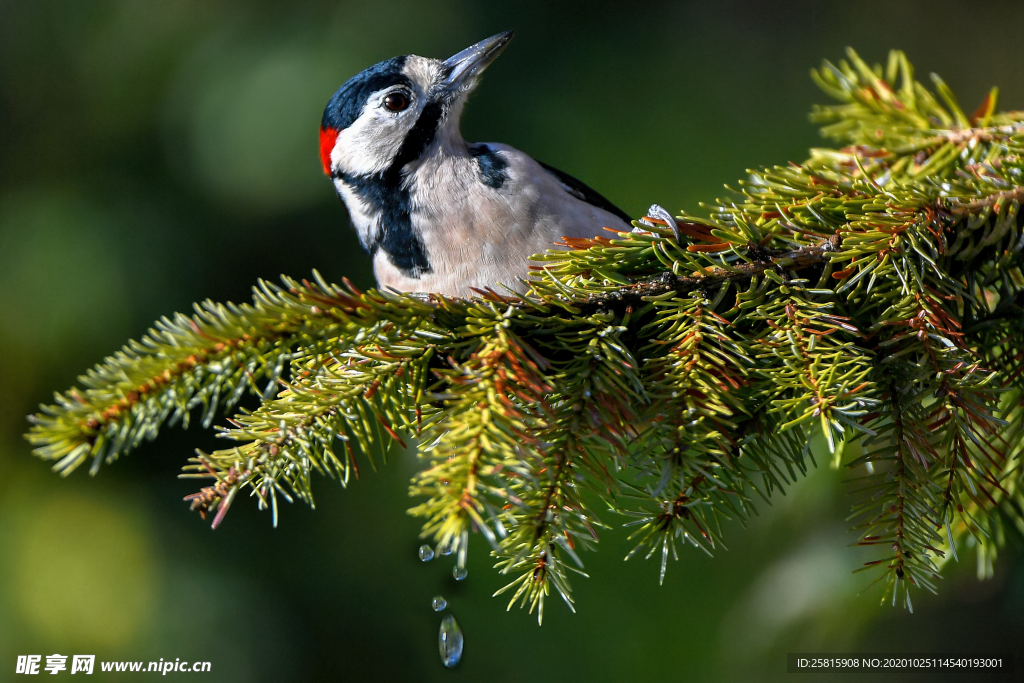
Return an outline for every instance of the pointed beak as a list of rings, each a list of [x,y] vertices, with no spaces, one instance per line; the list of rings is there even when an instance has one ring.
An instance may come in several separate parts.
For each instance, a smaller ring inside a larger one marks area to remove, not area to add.
[[[479,42],[463,50],[444,61],[444,65],[448,72],[445,82],[445,86],[451,93],[456,94],[470,91],[476,86],[479,76],[498,56],[513,37],[513,31],[506,31]]]

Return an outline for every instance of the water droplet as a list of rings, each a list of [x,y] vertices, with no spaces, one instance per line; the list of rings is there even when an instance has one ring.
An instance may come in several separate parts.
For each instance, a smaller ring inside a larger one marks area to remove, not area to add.
[[[424,544],[419,547],[418,554],[421,561],[426,562],[432,560],[434,556],[434,552],[432,548],[428,545]]]
[[[453,576],[457,581],[461,581],[465,579],[468,573],[467,568],[463,567],[457,565],[453,567]]]
[[[444,610],[447,606],[447,602],[445,598],[440,595],[436,595],[432,600],[432,607],[434,611],[440,611]]]
[[[447,615],[442,620],[439,633],[439,650],[442,662],[446,668],[451,668],[457,665],[461,659],[463,653],[464,639],[462,632],[455,619],[452,615]]]
[[[439,548],[439,554],[443,556],[447,556],[452,555],[453,549],[451,544],[445,544]]]

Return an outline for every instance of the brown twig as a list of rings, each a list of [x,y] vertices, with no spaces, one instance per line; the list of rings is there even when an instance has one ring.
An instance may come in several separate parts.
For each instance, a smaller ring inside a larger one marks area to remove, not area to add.
[[[772,255],[770,259],[736,265],[729,270],[718,270],[706,277],[680,276],[664,273],[657,277],[640,282],[627,289],[592,295],[581,301],[572,303],[584,313],[632,306],[637,307],[644,305],[644,298],[662,295],[671,291],[683,295],[702,289],[713,289],[722,284],[747,280],[772,269],[797,270],[824,263],[839,247],[842,239],[838,233],[817,244],[792,251]]]
[[[1024,200],[1024,186],[1017,186],[1012,189],[996,193],[966,204],[960,204],[952,207],[950,210],[955,216],[962,216],[970,214],[979,209],[993,206],[998,203],[1004,201],[1019,201]]]

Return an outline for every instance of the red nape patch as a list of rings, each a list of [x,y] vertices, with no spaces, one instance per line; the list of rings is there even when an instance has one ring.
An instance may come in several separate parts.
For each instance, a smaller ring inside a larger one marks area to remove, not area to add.
[[[331,128],[321,128],[320,132],[319,141],[320,157],[325,175],[332,175],[331,162],[331,154],[334,148],[339,132]]]

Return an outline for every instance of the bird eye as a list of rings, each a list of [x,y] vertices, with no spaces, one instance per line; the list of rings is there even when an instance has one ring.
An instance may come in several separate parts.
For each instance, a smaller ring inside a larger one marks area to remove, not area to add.
[[[405,93],[399,92],[393,92],[386,96],[383,103],[388,110],[394,112],[399,112],[405,110],[409,105],[409,98]]]

